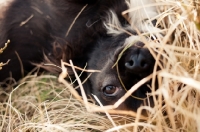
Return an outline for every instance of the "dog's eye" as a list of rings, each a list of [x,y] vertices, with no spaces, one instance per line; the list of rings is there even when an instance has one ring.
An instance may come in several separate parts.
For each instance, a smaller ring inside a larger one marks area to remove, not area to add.
[[[116,96],[119,90],[119,88],[115,86],[109,85],[105,87],[104,86],[103,92],[105,96],[107,96],[111,97]]]

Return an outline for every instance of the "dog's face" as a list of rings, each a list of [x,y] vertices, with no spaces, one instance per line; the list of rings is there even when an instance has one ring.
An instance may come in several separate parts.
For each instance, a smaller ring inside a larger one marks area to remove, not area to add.
[[[90,93],[96,95],[103,105],[113,105],[119,99],[135,84],[143,78],[147,76],[152,73],[154,65],[154,60],[148,49],[142,47],[145,45],[141,42],[137,42],[126,50],[123,53],[121,57],[119,57],[123,50],[127,45],[127,40],[129,39],[129,35],[123,34],[117,36],[102,40],[98,43],[99,47],[96,48],[90,56],[88,64],[88,68],[91,69],[99,70],[102,72],[93,73],[89,79],[91,89]],[[130,110],[135,110],[144,103],[144,99],[148,96],[146,94],[152,90],[145,84],[137,90],[123,103],[119,107],[119,109]]]

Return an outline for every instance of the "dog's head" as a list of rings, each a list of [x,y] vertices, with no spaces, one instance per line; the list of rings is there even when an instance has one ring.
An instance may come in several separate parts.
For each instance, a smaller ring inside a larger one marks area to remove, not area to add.
[[[152,73],[155,61],[148,49],[144,47],[144,43],[136,40],[136,36],[131,36],[131,37],[126,34],[122,34],[117,36],[98,41],[98,46],[93,52],[90,56],[88,64],[88,68],[91,69],[100,70],[100,72],[92,73],[91,77],[90,77],[87,85],[91,88],[89,90],[86,86],[86,91],[90,90],[89,94],[90,93],[96,95],[103,105],[112,105],[116,102],[134,85],[143,78],[147,76]],[[147,93],[152,91],[150,90],[148,83],[143,85],[138,89],[123,103],[119,107],[119,109],[130,110],[135,110],[145,102],[147,97]]]

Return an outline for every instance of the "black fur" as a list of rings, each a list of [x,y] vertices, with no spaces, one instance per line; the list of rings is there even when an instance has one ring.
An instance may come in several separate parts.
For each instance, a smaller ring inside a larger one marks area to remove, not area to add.
[[[9,38],[10,43],[2,55],[0,53],[0,62],[6,62],[9,58],[10,60],[9,64],[5,66],[0,71],[0,81],[2,81],[9,77],[13,77],[17,81],[32,70],[35,66],[34,64],[48,63],[50,62],[57,65],[60,65],[60,59],[68,63],[71,58],[76,66],[83,67],[88,62],[88,69],[92,69],[101,70],[101,73],[94,73],[84,85],[88,94],[94,93],[99,98],[104,105],[114,104],[126,91],[125,89],[129,89],[141,79],[151,73],[154,65],[154,60],[148,50],[144,48],[138,43],[141,46],[133,46],[124,53],[118,64],[119,74],[126,88],[124,88],[120,82],[118,77],[118,73],[114,65],[120,52],[124,47],[125,39],[129,37],[129,35],[125,33],[114,36],[107,34],[105,27],[103,26],[103,22],[107,19],[108,13],[111,10],[115,12],[122,26],[127,24],[126,19],[120,14],[128,8],[124,0],[24,0],[14,0],[5,13],[4,21],[1,23],[0,46],[2,48]],[[120,109],[128,109],[135,110],[144,102],[130,97],[120,107]],[[148,87],[144,85],[132,95],[142,98],[146,98],[146,92],[150,91]],[[70,31],[69,29],[76,17],[83,8],[85,5],[86,7],[77,18]],[[57,69],[42,66],[43,68],[52,72],[58,72]],[[132,66],[132,60],[142,64],[136,66]],[[69,74],[73,76],[73,73],[69,67]],[[138,59],[134,60],[134,56],[138,56]],[[19,64],[21,60],[22,65]]]

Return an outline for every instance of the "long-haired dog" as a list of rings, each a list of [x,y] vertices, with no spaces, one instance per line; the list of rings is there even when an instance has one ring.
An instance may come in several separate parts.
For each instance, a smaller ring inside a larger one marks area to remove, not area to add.
[[[38,64],[44,69],[53,73],[61,72],[54,67],[42,65],[48,63],[59,65],[61,60],[65,62],[73,61],[74,65],[82,68],[88,63],[87,69],[99,70],[102,72],[93,73],[84,85],[85,90],[88,95],[93,94],[97,96],[103,105],[109,105],[113,104],[120,98],[135,84],[140,80],[152,73],[155,61],[148,49],[143,45],[145,45],[138,35],[138,33],[143,33],[158,29],[155,27],[157,13],[156,9],[153,5],[153,1],[149,0],[24,0],[13,0],[4,14],[4,18],[0,25],[0,47],[4,47],[5,43],[10,40],[9,44],[2,54],[0,54],[0,62],[6,62],[10,60],[8,64],[4,66],[0,73],[0,80],[3,86],[13,78],[17,81],[29,72]],[[146,93],[151,91],[147,84],[144,84],[129,97],[123,104],[119,106],[119,109],[125,109],[134,110],[144,103],[144,100],[137,98],[147,98]],[[68,68],[68,73],[71,77],[74,74],[70,68]],[[130,9],[136,9],[129,12],[122,15],[122,12]],[[81,78],[86,77],[88,73]]]

